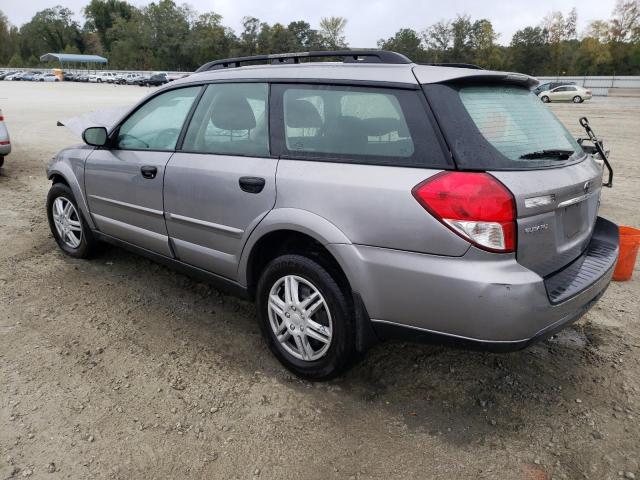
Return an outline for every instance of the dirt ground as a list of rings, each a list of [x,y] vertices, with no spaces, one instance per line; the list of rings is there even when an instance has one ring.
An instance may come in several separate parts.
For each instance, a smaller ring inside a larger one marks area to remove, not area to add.
[[[43,206],[48,187],[44,165],[57,150],[78,140],[64,128],[54,126],[57,119],[111,106],[130,104],[147,92],[146,88],[99,85],[0,82],[0,103],[12,136],[13,151],[0,171],[0,478],[227,479],[267,478],[272,479],[595,479],[640,478],[640,271],[631,282],[613,283],[603,298],[586,317],[554,339],[514,354],[490,354],[424,345],[388,343],[377,346],[347,375],[327,383],[311,383],[294,378],[276,362],[260,337],[253,305],[221,294],[204,284],[111,246],[92,262],[66,258],[53,243]],[[640,98],[597,98],[587,103],[550,106],[577,136],[579,116],[587,115],[612,152],[616,173],[615,188],[603,191],[601,214],[621,224],[640,227]]]

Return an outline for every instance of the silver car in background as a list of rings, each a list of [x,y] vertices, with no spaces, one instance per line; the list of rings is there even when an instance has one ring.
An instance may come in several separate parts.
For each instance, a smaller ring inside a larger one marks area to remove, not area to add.
[[[446,342],[496,350],[515,350],[548,336],[581,317],[607,289],[618,254],[618,228],[598,215],[603,170],[530,90],[537,81],[525,75],[469,68],[418,65],[396,52],[371,51],[312,52],[219,60],[203,65],[196,73],[158,89],[107,127],[86,125],[83,145],[62,150],[49,164],[47,174],[53,184],[47,198],[47,213],[54,238],[64,253],[81,259],[92,255],[101,240],[119,245],[212,282],[256,302],[259,325],[273,353],[288,369],[305,378],[324,379],[342,372],[374,342],[393,337]],[[314,57],[342,58],[342,62],[312,62]]]
[[[8,155],[11,151],[11,144],[8,129],[6,125],[4,120],[4,116],[0,108],[0,167],[2,167],[4,163],[4,157]]]

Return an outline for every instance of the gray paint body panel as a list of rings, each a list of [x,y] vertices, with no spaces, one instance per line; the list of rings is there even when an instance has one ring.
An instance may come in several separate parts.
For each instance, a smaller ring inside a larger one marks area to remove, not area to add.
[[[350,281],[356,286],[372,319],[408,326],[443,334],[488,342],[517,342],[529,339],[563,318],[579,310],[608,286],[612,273],[612,269],[581,293],[561,304],[552,306],[549,301],[542,278],[516,261],[512,254],[495,255],[472,247],[464,257],[445,257],[356,245],[331,245],[330,250],[346,262]]]
[[[602,169],[590,156],[579,163],[560,168],[524,171],[500,171],[491,173],[511,190],[515,198],[518,217],[517,233],[518,237],[517,258],[519,263],[543,276],[550,274],[573,260],[583,252],[589,242],[597,216],[602,178]],[[553,195],[554,201],[547,205],[528,208],[524,202],[528,199]],[[590,195],[577,202],[585,193],[585,186],[588,182]],[[565,207],[559,205],[564,202],[576,202]]]
[[[171,152],[113,150],[95,149],[87,159],[85,170],[85,185],[88,205],[98,229],[104,233],[128,242],[167,256],[172,256],[163,213],[163,182],[165,166],[172,154]],[[154,179],[143,178],[140,170],[143,165],[157,167],[157,173]]]
[[[442,255],[461,256],[469,249],[469,243],[450,231],[420,206],[411,193],[413,187],[440,171],[426,169],[293,160],[282,159],[278,168],[278,191],[277,208],[295,208],[305,210],[327,219],[339,229],[352,243]]]
[[[276,198],[276,171],[278,160],[270,158],[238,157],[219,155],[181,153],[177,152],[170,160],[166,169],[164,191],[164,206],[168,233],[172,239],[176,256],[186,263],[217,273],[233,280],[237,279],[238,265],[243,246],[254,227],[274,206]],[[239,185],[239,178],[245,176],[265,178],[265,185],[262,191],[256,194],[244,192]]]
[[[94,223],[86,200],[84,184],[85,168],[85,160],[95,148],[85,145],[77,145],[62,150],[51,160],[47,167],[47,178],[51,179],[54,175],[58,175],[63,178],[69,185],[72,191],[84,218],[92,229],[96,228]]]

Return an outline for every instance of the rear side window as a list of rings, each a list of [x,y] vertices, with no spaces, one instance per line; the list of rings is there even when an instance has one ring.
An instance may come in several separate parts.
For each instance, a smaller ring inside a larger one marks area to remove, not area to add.
[[[314,85],[279,85],[275,86],[282,114],[277,123],[282,131],[281,145],[284,156],[298,158],[357,163],[366,163],[405,166],[430,166],[443,169],[449,166],[443,154],[441,146],[426,111],[426,104],[419,91],[366,87]]]
[[[183,151],[202,153],[249,156],[269,156],[268,129],[268,85],[264,83],[230,83],[228,84],[209,84],[199,103],[187,131],[182,147]]]
[[[579,146],[564,126],[555,116],[536,96],[526,89],[513,86],[473,86],[459,89],[459,96],[473,122],[484,138],[507,159],[515,164],[528,164],[564,160],[576,155],[580,152]],[[567,151],[568,153],[564,158],[556,157],[552,154],[546,157],[539,153],[531,158],[535,152],[544,152]]]

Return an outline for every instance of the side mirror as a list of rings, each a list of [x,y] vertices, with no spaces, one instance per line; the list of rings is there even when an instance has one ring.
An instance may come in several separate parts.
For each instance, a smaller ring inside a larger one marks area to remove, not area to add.
[[[92,146],[100,147],[106,145],[107,141],[108,135],[107,131],[105,127],[89,127],[82,132],[82,137],[85,143]]]

